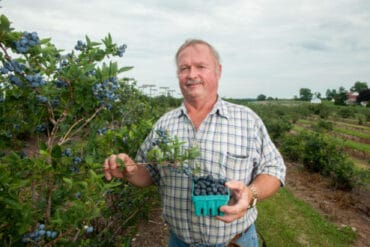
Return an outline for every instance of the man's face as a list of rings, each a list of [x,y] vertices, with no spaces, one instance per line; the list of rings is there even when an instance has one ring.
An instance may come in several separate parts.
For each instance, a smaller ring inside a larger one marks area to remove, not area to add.
[[[218,65],[215,58],[208,47],[208,46],[201,44],[197,44],[187,47],[181,51],[178,57],[177,64],[178,68],[177,72],[181,91],[185,99],[189,101],[196,99],[211,100],[217,95],[218,86],[218,82],[221,75],[221,65]]]

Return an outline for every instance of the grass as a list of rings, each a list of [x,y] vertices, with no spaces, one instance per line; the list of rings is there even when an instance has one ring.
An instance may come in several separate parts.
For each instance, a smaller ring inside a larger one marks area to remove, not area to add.
[[[331,122],[338,125],[339,126],[341,126],[345,128],[356,129],[358,129],[364,132],[370,132],[370,127],[368,126],[356,124],[350,123],[345,122],[337,120],[331,120]]]
[[[355,141],[338,137],[331,136],[333,139],[341,143],[342,143],[343,146],[351,149],[363,152],[367,154],[370,154],[370,145],[365,143],[362,143]],[[302,126],[295,125],[293,128],[293,130],[297,131],[301,131],[308,130],[308,128],[300,127]],[[303,123],[307,122],[305,121],[307,120],[301,120],[298,122]],[[331,134],[325,134],[329,136]]]
[[[369,154],[370,154],[370,145],[364,143],[360,143],[355,141],[349,140],[344,140],[341,138],[334,138],[336,139],[343,142],[344,147],[346,147],[363,152]]]
[[[287,189],[283,188],[275,195],[271,198],[258,204],[259,215],[256,223],[257,231],[264,237],[267,247],[285,247],[308,246],[313,247],[317,246],[324,247],[343,247],[350,246],[356,240],[356,234],[349,228],[340,228],[324,219],[322,215],[306,203],[298,199]]]
[[[351,129],[347,129],[343,128],[334,127],[333,130],[338,133],[342,133],[348,135],[365,139],[370,139],[370,134],[368,133],[364,133],[363,131],[359,131]]]

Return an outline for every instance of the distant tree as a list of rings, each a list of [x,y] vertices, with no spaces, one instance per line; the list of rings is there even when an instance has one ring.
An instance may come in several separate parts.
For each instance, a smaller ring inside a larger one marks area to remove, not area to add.
[[[366,82],[363,82],[357,81],[350,89],[351,92],[357,92],[359,93],[364,90],[368,89],[368,86]]]
[[[333,90],[327,89],[326,94],[326,99],[331,100],[335,97],[336,93],[337,95],[336,89],[331,89]]]
[[[300,100],[306,101],[310,101],[311,100],[313,95],[310,89],[306,88],[301,88],[299,92],[300,98]]]
[[[334,98],[335,102],[333,102],[337,105],[345,105],[345,103],[347,99],[347,92],[344,87],[341,86],[338,91],[340,91],[336,94],[335,94]]]
[[[261,94],[257,96],[257,100],[259,101],[263,101],[266,100],[266,95],[262,94]]]
[[[366,90],[362,90],[359,94],[358,99],[357,97],[357,102],[360,103],[363,101],[370,101],[370,89],[364,89]]]

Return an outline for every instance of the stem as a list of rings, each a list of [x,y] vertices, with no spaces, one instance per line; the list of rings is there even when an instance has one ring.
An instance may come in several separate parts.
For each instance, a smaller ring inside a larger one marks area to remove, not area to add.
[[[76,125],[78,125],[82,120],[83,122],[83,118],[81,119],[76,122],[70,127],[66,133],[61,139],[62,140],[59,140],[58,144],[61,145],[67,141],[68,141],[70,137],[69,138],[70,133]]]
[[[125,221],[121,224],[120,225],[114,233],[115,236],[125,224],[126,225],[129,221],[130,220],[139,212],[139,209],[138,209],[132,213]]]
[[[46,222],[50,222],[49,221],[51,214],[51,210],[52,202],[51,198],[52,194],[52,190],[49,190],[48,195],[48,201],[47,205],[46,214],[45,218]]]
[[[5,57],[7,60],[11,60],[11,56],[8,55],[10,54],[8,54],[6,49],[5,48],[2,44],[3,43],[0,43],[0,47],[3,51],[5,53]]]
[[[54,114],[52,112],[51,115],[53,115],[49,118],[51,122],[52,122],[54,126],[51,132],[49,137],[47,147],[48,145],[48,151],[51,152],[51,149],[53,144],[56,137],[56,134],[58,130],[60,125],[65,119],[67,115],[67,111],[65,110],[63,113],[62,117],[61,117],[56,121],[52,118],[54,118]],[[49,107],[48,109],[50,110]]]
[[[67,132],[61,139],[58,144],[61,145],[68,141],[71,137],[75,135],[83,129],[88,123],[92,121],[101,110],[104,109],[104,106],[100,106],[100,107],[96,109],[96,110],[89,118],[85,120],[83,118],[79,120],[71,126]],[[73,130],[79,123],[83,122],[84,121],[84,123],[80,126],[74,131],[73,131]],[[71,133],[72,131],[74,132],[72,133]]]
[[[72,242],[76,242],[77,239],[81,230],[79,228],[77,232],[76,232],[75,236],[72,241]]]

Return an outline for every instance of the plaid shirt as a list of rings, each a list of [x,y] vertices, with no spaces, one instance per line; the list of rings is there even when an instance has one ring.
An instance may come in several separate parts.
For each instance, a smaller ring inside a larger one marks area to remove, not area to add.
[[[241,181],[247,185],[259,174],[267,174],[277,177],[284,184],[286,168],[280,154],[272,142],[262,121],[252,110],[244,106],[229,103],[219,98],[213,109],[197,130],[193,126],[184,105],[167,113],[159,119],[139,150],[136,159],[139,163],[146,161],[146,152],[151,149],[156,136],[155,130],[160,129],[167,130],[170,136],[176,136],[185,143],[182,148],[197,146],[201,155],[192,163],[187,164],[187,168],[194,169],[196,164],[200,169],[200,174],[211,174],[217,177]],[[195,216],[194,209],[191,199],[192,178],[170,165],[148,165],[147,168],[156,184],[158,184],[162,200],[163,212],[163,217],[170,229],[177,237],[190,244],[202,244],[211,245],[227,243],[237,234],[246,230],[257,219],[257,209],[253,208],[248,210],[244,217],[231,223],[225,223],[209,216]]]

